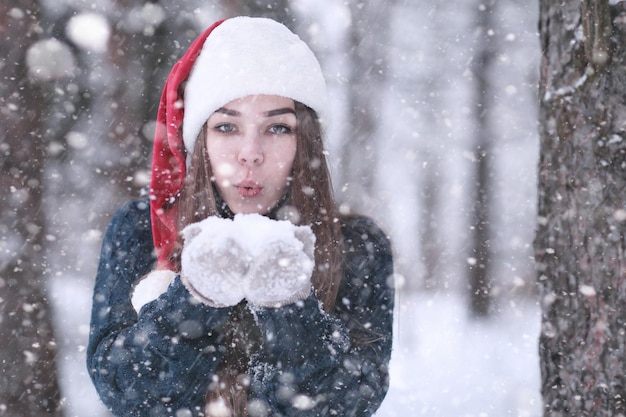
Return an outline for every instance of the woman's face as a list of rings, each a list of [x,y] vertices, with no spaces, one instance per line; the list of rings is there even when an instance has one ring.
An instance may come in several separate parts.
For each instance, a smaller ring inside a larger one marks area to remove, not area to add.
[[[296,152],[296,121],[294,101],[284,97],[269,95],[252,95],[229,102],[210,116],[207,122],[207,134],[206,139],[208,155],[216,186],[221,196],[234,213],[267,213],[273,208],[285,192]]]

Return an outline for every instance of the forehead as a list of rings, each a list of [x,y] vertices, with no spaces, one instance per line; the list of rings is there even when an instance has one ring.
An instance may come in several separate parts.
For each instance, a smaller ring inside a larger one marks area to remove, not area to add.
[[[236,99],[225,104],[222,108],[240,111],[257,111],[261,112],[271,110],[284,108],[295,109],[295,104],[294,100],[289,98],[275,95],[251,95]]]

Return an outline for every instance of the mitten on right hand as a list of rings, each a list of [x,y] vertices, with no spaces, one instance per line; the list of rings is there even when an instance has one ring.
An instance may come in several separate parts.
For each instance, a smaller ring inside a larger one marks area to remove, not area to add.
[[[297,301],[308,297],[312,289],[311,278],[315,263],[314,254],[315,236],[309,227],[297,225],[294,229],[294,238],[286,240],[276,240],[268,243],[251,265],[246,281],[245,296],[250,304],[265,307],[277,307]]]
[[[243,282],[244,277],[248,271],[249,256],[245,254],[244,250],[232,237],[219,235],[220,228],[213,228],[205,221],[189,225],[183,230],[184,244],[181,256],[181,279],[186,288],[203,303],[216,307],[223,307],[236,305],[244,299]],[[207,233],[203,233],[203,227],[207,229]]]

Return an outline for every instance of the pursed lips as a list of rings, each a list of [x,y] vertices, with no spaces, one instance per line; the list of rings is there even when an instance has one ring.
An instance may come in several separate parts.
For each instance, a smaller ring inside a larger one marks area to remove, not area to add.
[[[248,180],[244,180],[237,184],[236,187],[240,196],[249,198],[257,196],[261,191],[262,187],[253,181]]]

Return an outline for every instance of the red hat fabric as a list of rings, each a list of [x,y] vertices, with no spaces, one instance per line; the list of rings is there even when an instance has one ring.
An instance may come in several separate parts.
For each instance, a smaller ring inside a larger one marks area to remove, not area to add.
[[[191,45],[183,56],[173,67],[166,81],[159,104],[153,149],[151,182],[150,187],[150,204],[153,240],[157,256],[157,269],[173,269],[169,259],[175,247],[177,240],[177,214],[178,206],[176,200],[182,188],[186,172],[186,156],[182,136],[182,125],[184,113],[182,84],[186,81],[206,39],[215,28],[221,24],[223,20],[215,23],[203,32]]]

